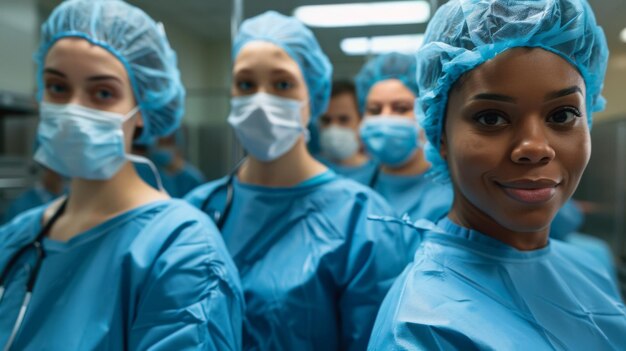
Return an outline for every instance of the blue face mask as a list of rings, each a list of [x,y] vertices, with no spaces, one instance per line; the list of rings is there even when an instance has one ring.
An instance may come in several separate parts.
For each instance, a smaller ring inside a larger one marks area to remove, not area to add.
[[[127,160],[146,163],[154,168],[151,162],[141,157],[126,154],[122,124],[138,112],[138,107],[133,108],[128,114],[124,115],[92,109],[78,105],[69,104],[64,105],[42,102],[40,115],[41,119],[38,130],[38,138],[39,146],[34,157],[37,162],[67,177],[95,180],[104,180],[109,179],[118,172]]]
[[[395,116],[377,116],[365,119],[360,128],[360,135],[366,149],[372,158],[383,165],[393,167],[397,167],[401,166],[407,162],[419,147],[419,125],[413,120],[405,117]]]

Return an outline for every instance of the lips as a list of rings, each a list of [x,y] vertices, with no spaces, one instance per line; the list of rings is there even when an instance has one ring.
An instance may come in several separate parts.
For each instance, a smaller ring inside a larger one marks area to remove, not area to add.
[[[528,180],[524,179],[522,180],[518,180],[506,182],[496,182],[504,191],[508,196],[517,201],[527,204],[541,204],[547,202],[553,198],[556,193],[556,189],[560,182],[549,179]]]

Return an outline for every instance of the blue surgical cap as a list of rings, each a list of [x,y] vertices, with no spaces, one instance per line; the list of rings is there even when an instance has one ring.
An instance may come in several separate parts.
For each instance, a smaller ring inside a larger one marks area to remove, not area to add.
[[[355,82],[357,93],[357,97],[360,111],[363,113],[365,109],[367,97],[372,87],[378,82],[390,79],[396,79],[400,81],[418,97],[418,88],[416,80],[416,61],[414,56],[400,53],[388,53],[377,57],[367,62],[355,78]]]
[[[312,32],[298,20],[292,17],[285,16],[274,11],[268,11],[243,22],[233,44],[232,57],[234,61],[238,54],[245,45],[252,41],[264,41],[272,43],[283,49],[293,60],[297,62],[301,70],[307,86],[310,98],[310,104],[311,122],[318,118],[327,108],[330,97],[331,87],[332,66],[326,55],[324,54]]]
[[[426,157],[432,164],[430,175],[443,182],[450,180],[447,165],[440,155],[439,149],[449,91],[455,82],[465,73],[511,48],[519,47],[542,48],[560,56],[577,68],[586,85],[588,125],[591,126],[593,112],[601,111],[606,103],[601,95],[608,59],[608,48],[603,30],[597,24],[593,13],[586,0],[528,0],[524,1],[496,0],[451,0],[438,10],[427,27],[424,43],[416,54],[417,64],[416,76],[420,93],[415,109],[421,125],[424,129],[428,140],[425,146]]]
[[[175,52],[171,49],[162,26],[157,23],[141,10],[120,0],[68,0],[57,6],[41,29],[41,43],[35,58],[38,68],[38,97],[41,101],[44,92],[43,73],[45,59],[49,50],[58,40],[69,37],[83,38],[94,45],[104,48],[116,57],[125,67],[136,99],[144,120],[144,128],[137,142],[142,143],[153,137],[167,135],[177,128],[184,113],[185,90],[181,81]]]

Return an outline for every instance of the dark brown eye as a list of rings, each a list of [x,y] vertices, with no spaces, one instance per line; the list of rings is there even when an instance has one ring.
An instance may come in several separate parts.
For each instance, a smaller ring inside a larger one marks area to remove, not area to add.
[[[508,124],[508,120],[498,113],[496,112],[487,112],[479,114],[475,118],[475,119],[478,123],[483,125],[486,126],[501,126],[507,124]]]
[[[575,118],[582,116],[580,112],[576,109],[572,108],[564,108],[555,112],[548,117],[548,122],[558,124],[566,124],[571,122],[575,120]]]

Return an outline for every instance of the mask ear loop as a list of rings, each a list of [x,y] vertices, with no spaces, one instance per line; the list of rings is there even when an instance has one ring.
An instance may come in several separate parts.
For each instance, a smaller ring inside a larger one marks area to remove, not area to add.
[[[127,154],[126,157],[129,160],[134,163],[141,163],[149,166],[153,174],[157,184],[158,190],[164,193],[167,193],[163,186],[160,174],[157,169],[153,162],[146,158],[141,156],[129,154]]]
[[[125,158],[134,163],[139,163],[144,164],[148,166],[152,172],[157,184],[157,187],[159,191],[167,194],[167,192],[163,186],[162,180],[160,174],[158,170],[152,161],[145,157],[137,155],[129,154],[125,154]],[[134,117],[140,110],[139,105],[137,105],[130,111],[126,115],[123,121],[123,123]]]

